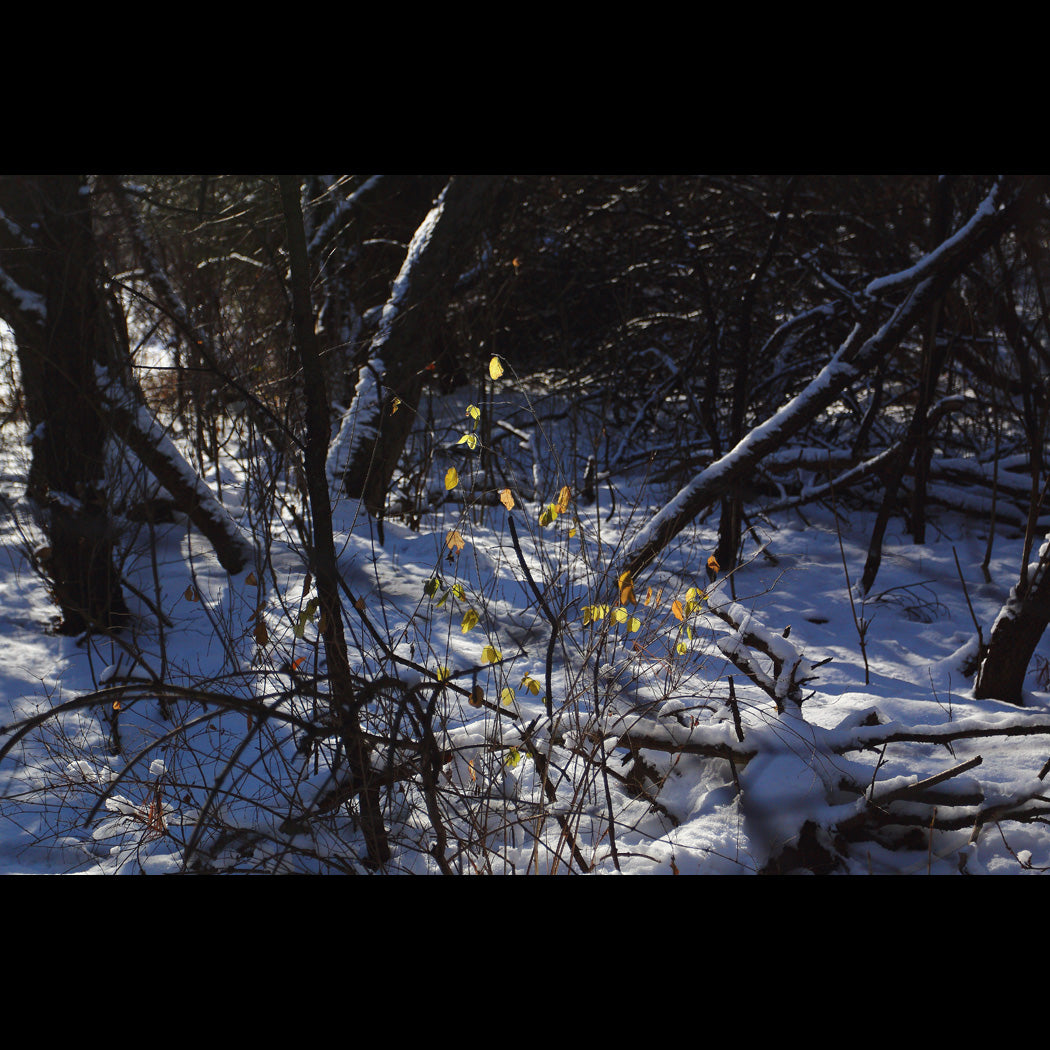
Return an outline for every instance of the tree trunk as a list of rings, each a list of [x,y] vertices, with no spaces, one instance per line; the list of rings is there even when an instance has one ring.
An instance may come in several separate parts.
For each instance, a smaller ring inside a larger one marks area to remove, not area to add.
[[[127,623],[128,613],[114,561],[114,535],[107,505],[104,464],[107,429],[98,402],[95,383],[96,363],[114,368],[120,358],[118,316],[101,285],[87,186],[82,176],[65,175],[0,178],[0,207],[7,222],[0,243],[0,310],[14,331],[31,433],[32,462],[27,490],[49,542],[40,560],[62,614],[61,632],[75,635],[87,629],[117,630]]]
[[[369,362],[361,368],[354,401],[345,416],[328,459],[328,472],[334,484],[340,485],[349,496],[363,500],[372,516],[382,517],[387,493],[415,416],[427,367],[439,353],[434,337],[441,315],[481,231],[490,217],[501,180],[494,176],[454,176],[412,239],[405,261],[384,310],[383,319],[369,351]]]
[[[973,693],[977,699],[994,699],[1022,704],[1023,685],[1028,666],[1044,632],[1050,623],[1050,536],[1044,542],[1036,569],[1027,584],[1021,582],[1014,587],[993,626],[989,643],[980,663]]]
[[[371,862],[378,867],[389,861],[390,852],[381,811],[380,791],[371,770],[369,750],[358,722],[358,705],[345,640],[328,481],[325,466],[330,431],[328,397],[318,348],[310,292],[310,279],[298,177],[280,176],[281,197],[287,230],[295,338],[302,366],[306,411],[305,472],[311,507],[313,530],[313,547],[310,558],[321,611],[321,626],[333,712],[359,799],[361,824]]]

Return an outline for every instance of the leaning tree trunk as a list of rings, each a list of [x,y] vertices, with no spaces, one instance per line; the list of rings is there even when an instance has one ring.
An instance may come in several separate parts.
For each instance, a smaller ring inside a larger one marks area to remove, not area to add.
[[[85,181],[80,175],[54,175],[0,178],[0,210],[5,221],[0,239],[0,312],[14,332],[30,428],[32,456],[28,492],[49,542],[39,556],[62,614],[61,632],[74,635],[88,629],[116,630],[127,623],[128,613],[114,560],[114,536],[107,505],[103,466],[107,432],[95,391],[95,363],[114,366],[119,358],[117,318],[101,284]]]
[[[380,327],[369,349],[369,361],[361,368],[354,401],[345,416],[328,458],[328,473],[333,484],[364,503],[374,517],[382,517],[387,493],[416,414],[427,365],[437,357],[435,334],[450,295],[490,215],[501,180],[494,176],[454,176],[416,233],[384,310]]]

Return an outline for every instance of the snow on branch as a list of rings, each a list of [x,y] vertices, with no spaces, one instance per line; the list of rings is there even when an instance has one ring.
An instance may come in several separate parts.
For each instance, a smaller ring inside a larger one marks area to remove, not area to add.
[[[730,635],[716,639],[716,645],[750,680],[772,698],[779,713],[783,713],[786,700],[797,706],[802,704],[802,686],[806,680],[799,677],[803,655],[785,634],[774,634],[754,616],[737,603],[724,599],[716,591],[708,594],[708,609],[731,628]],[[763,669],[752,653],[756,651],[766,657],[772,665],[772,674]]]
[[[968,240],[980,224],[996,214],[1003,206],[1003,188],[1001,180],[997,180],[992,189],[982,201],[968,221],[955,233],[911,267],[873,280],[865,287],[865,294],[872,297],[915,285],[933,275],[952,256],[964,250]]]
[[[101,366],[96,366],[97,387],[115,432],[173,497],[177,505],[211,543],[222,566],[230,573],[240,572],[254,557],[254,545],[178,450],[168,435],[145,406]]]
[[[44,297],[38,293],[22,288],[5,272],[0,269],[0,300],[6,300],[13,312],[21,316],[23,320],[34,325],[42,325],[46,319],[46,303]]]
[[[382,358],[374,357],[361,367],[351,406],[343,415],[338,432],[330,446],[326,461],[326,473],[330,492],[335,493],[340,490],[345,476],[362,449],[370,442],[374,442],[378,433],[378,421],[382,406],[382,394],[379,382],[384,370]]]

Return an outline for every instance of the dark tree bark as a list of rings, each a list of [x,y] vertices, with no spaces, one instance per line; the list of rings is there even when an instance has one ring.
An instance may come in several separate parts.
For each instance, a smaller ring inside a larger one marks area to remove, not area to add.
[[[41,560],[62,614],[62,633],[76,634],[88,629],[114,630],[126,625],[128,614],[114,560],[114,535],[107,506],[104,465],[107,428],[96,396],[95,366],[118,367],[124,320],[103,288],[91,221],[90,199],[84,178],[74,175],[12,177],[0,178],[0,210],[5,221],[0,237],[0,310],[14,332],[31,432],[32,460],[28,490],[50,544]]]
[[[791,178],[785,188],[771,235],[761,258],[748,276],[740,299],[733,350],[735,357],[734,377],[728,433],[730,446],[735,446],[744,436],[745,419],[750,395],[752,367],[754,314],[759,290],[773,260],[785,229],[797,180]],[[718,542],[716,556],[723,572],[729,573],[736,566],[741,544],[741,529],[743,517],[742,485],[738,480],[722,498]],[[730,574],[730,587],[735,591],[735,580]]]
[[[977,699],[994,699],[1022,704],[1023,685],[1029,663],[1050,621],[1050,542],[1045,542],[1036,569],[1029,580],[1019,582],[1014,588],[994,624],[986,651],[982,654],[973,693]]]
[[[294,330],[302,368],[306,407],[305,473],[311,507],[313,538],[311,561],[321,612],[321,628],[327,665],[331,702],[360,804],[360,817],[370,861],[379,867],[390,859],[390,852],[382,816],[379,787],[371,771],[370,754],[358,721],[358,707],[345,639],[326,465],[329,432],[329,405],[317,341],[310,291],[310,277],[300,195],[300,180],[293,176],[280,176],[282,205],[287,229]]]
[[[911,512],[911,530],[915,544],[925,543],[926,510],[926,497],[931,454],[931,433],[927,427],[923,427],[917,437],[914,461],[915,476]],[[937,343],[943,309],[943,299],[934,304],[926,330],[922,356],[922,370],[919,403],[927,408],[932,405],[936,386],[945,361]],[[949,232],[952,214],[951,194],[953,177],[947,176],[935,180],[932,192],[931,249],[942,241]]]
[[[869,594],[881,565],[881,555],[886,531],[898,500],[898,494],[907,464],[915,454],[916,460],[917,484],[925,494],[926,470],[919,473],[919,464],[924,462],[928,456],[928,443],[930,435],[930,412],[935,386],[943,370],[948,348],[942,343],[931,347],[928,359],[924,353],[924,374],[920,379],[918,402],[899,452],[883,474],[885,487],[883,497],[873,528],[860,587],[862,594]],[[925,498],[913,504],[925,510]],[[924,542],[917,537],[925,532],[919,532],[914,542]],[[938,307],[934,303],[934,314]]]

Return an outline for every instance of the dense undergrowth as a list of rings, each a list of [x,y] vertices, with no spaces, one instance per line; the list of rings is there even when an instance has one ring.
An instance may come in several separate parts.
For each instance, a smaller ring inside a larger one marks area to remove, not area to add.
[[[961,669],[975,633],[965,602],[977,601],[987,625],[997,593],[966,594],[944,570],[961,545],[975,591],[979,530],[953,513],[939,547],[912,551],[902,542],[884,588],[862,601],[849,590],[871,511],[826,499],[769,517],[754,507],[739,566],[729,578],[713,559],[714,523],[699,522],[643,581],[616,572],[633,531],[666,496],[666,480],[651,481],[659,454],[619,472],[589,467],[607,435],[603,421],[556,382],[524,383],[509,375],[428,400],[413,435],[428,469],[401,476],[402,514],[377,523],[348,498],[335,504],[336,537],[360,723],[370,747],[392,857],[379,867],[368,856],[331,706],[308,556],[311,538],[293,471],[266,472],[244,423],[231,417],[218,472],[209,478],[252,539],[259,558],[238,575],[224,571],[184,517],[137,522],[125,532],[121,572],[136,600],[134,626],[124,635],[65,640],[67,671],[47,694],[22,699],[22,722],[8,726],[5,813],[70,870],[135,871],[500,873],[846,871],[993,867],[966,840],[981,828],[988,806],[1004,807],[1019,827],[1042,818],[1039,762],[983,786],[970,777],[971,739],[995,731],[1007,741],[1048,730],[1042,702],[1024,713],[969,702]],[[895,629],[937,629],[911,668],[905,651],[886,656]],[[31,527],[15,501],[7,539],[12,555],[31,557]]]

